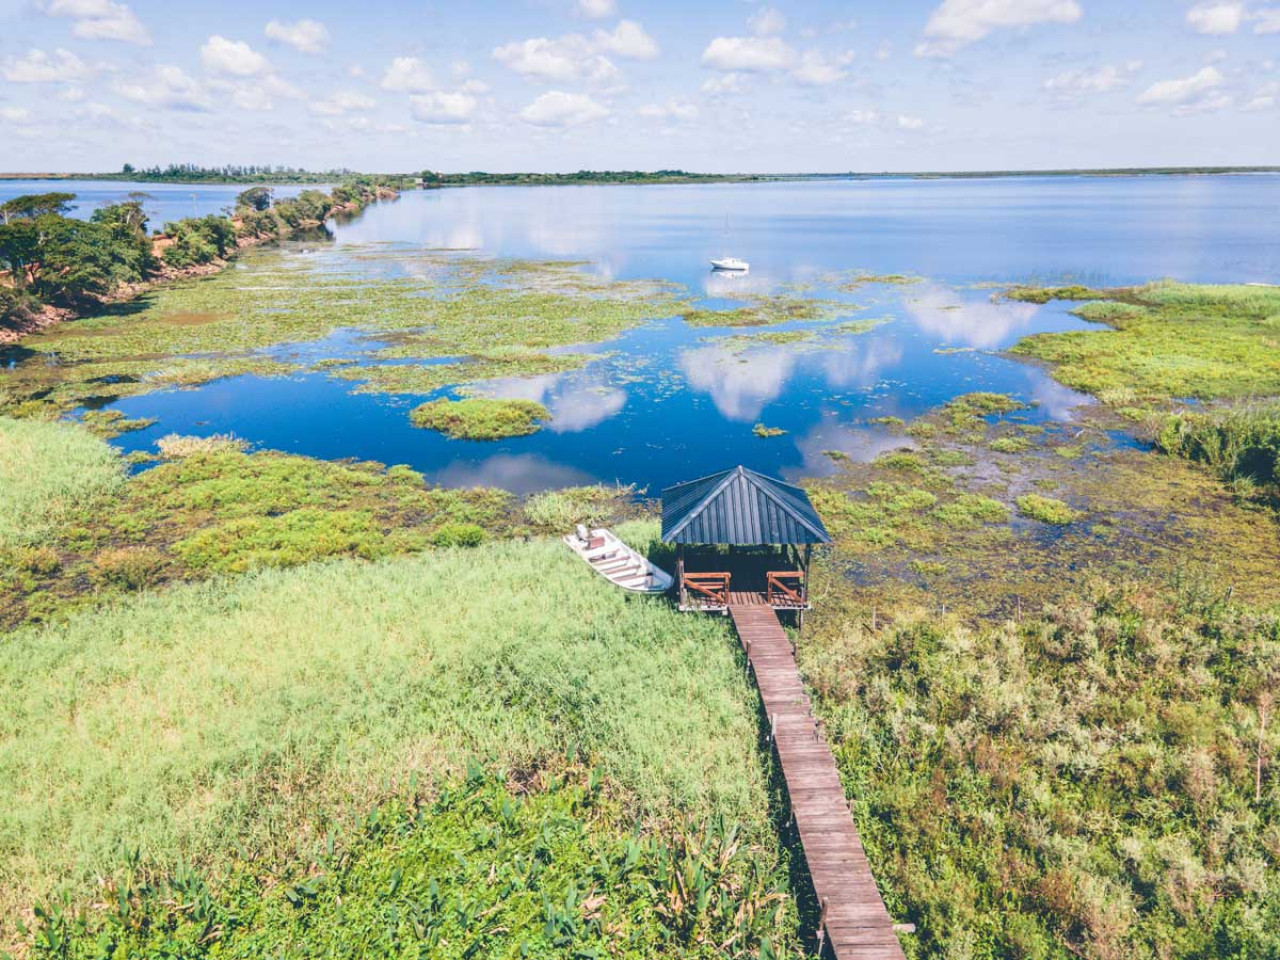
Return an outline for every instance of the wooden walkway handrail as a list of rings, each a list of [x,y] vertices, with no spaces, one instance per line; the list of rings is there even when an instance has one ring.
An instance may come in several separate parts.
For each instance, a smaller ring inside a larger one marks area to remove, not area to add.
[[[881,899],[848,806],[836,764],[812,711],[812,706],[801,681],[790,641],[772,609],[764,606],[730,605],[729,612],[754,673],[768,721],[771,741],[779,759],[786,785],[791,809],[820,909],[818,936],[820,952],[825,944],[837,960],[906,960],[892,920]]]
[[[788,604],[799,606],[804,605],[806,601],[804,593],[804,571],[769,571],[766,575],[766,598],[769,605],[774,606],[782,606]],[[787,581],[792,581],[794,585],[788,585]]]
[[[701,594],[711,601],[721,606],[727,605],[731,575],[727,572],[685,572],[683,576],[683,582],[686,587]]]

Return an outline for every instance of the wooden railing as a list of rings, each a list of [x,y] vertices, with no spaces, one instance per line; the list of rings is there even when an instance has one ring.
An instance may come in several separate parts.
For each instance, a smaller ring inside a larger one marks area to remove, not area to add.
[[[804,587],[804,573],[800,571],[773,571],[767,573],[766,601],[771,606],[804,606],[806,602]]]
[[[727,606],[729,601],[730,574],[726,572],[699,572],[683,574],[684,587],[695,594],[690,598],[703,604]]]

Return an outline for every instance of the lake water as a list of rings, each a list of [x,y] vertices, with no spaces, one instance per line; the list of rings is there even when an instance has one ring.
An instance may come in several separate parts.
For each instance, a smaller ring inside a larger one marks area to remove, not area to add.
[[[86,220],[96,209],[125,201],[131,193],[145,193],[144,206],[151,229],[161,229],[165,223],[188,217],[221,214],[232,208],[237,195],[248,187],[243,185],[144,183],[110,181],[0,180],[0,202],[24,195],[57,192],[75,193],[76,199],[68,215]],[[272,186],[275,196],[282,198],[295,196],[305,189],[329,189],[324,186],[290,184]]]
[[[642,187],[477,188],[411,193],[334,229],[334,244],[306,255],[340,259],[368,243],[470,250],[501,256],[582,259],[590,270],[615,278],[661,278],[681,284],[713,306],[729,307],[734,290],[774,292],[802,283],[813,297],[830,295],[821,278],[848,270],[919,275],[925,281],[910,286],[870,285],[850,294],[850,319],[892,318],[871,331],[794,344],[729,345],[715,337],[751,331],[690,328],[677,318],[658,318],[597,349],[602,359],[575,373],[485,384],[486,393],[541,400],[554,418],[534,436],[491,443],[455,441],[409,425],[407,410],[435,395],[352,395],[352,384],[315,374],[274,381],[247,377],[125,400],[117,406],[131,417],[158,417],[158,425],[120,438],[123,449],[148,449],[164,433],[233,433],[263,447],[328,458],[354,457],[407,464],[448,485],[495,484],[520,492],[593,481],[636,483],[653,493],[670,483],[740,463],[791,479],[832,470],[831,450],[862,460],[903,443],[903,437],[868,421],[881,416],[913,417],[959,394],[976,390],[1006,391],[1036,404],[1030,419],[1065,419],[1085,398],[1054,383],[1040,368],[1005,357],[1000,351],[1032,332],[1087,328],[1060,303],[1043,306],[992,301],[992,285],[1026,281],[1125,285],[1165,276],[1194,281],[1280,281],[1280,217],[1280,175],[1231,177],[1083,178],[836,182]],[[349,355],[356,334],[343,330],[322,343],[272,351],[305,359]],[[727,251],[752,263],[749,276],[710,273],[708,259]],[[764,440],[751,433],[760,422],[788,433]]]

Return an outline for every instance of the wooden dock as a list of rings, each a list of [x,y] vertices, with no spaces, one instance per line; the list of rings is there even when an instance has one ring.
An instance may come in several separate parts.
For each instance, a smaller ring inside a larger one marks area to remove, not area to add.
[[[821,949],[826,948],[838,960],[905,960],[905,956],[870,869],[840,781],[834,758],[813,716],[809,699],[804,690],[790,641],[772,609],[761,605],[730,605],[729,611],[755,676],[785,780],[791,808],[821,912],[818,934]]]

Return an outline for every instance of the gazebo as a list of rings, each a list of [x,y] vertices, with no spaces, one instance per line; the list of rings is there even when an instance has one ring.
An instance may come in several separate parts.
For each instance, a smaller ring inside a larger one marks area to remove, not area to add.
[[[808,575],[813,545],[832,541],[804,489],[739,466],[732,469],[672,486],[662,491],[662,541],[676,545],[680,610],[724,612],[732,605],[765,605],[774,609],[802,611],[809,608]]]

